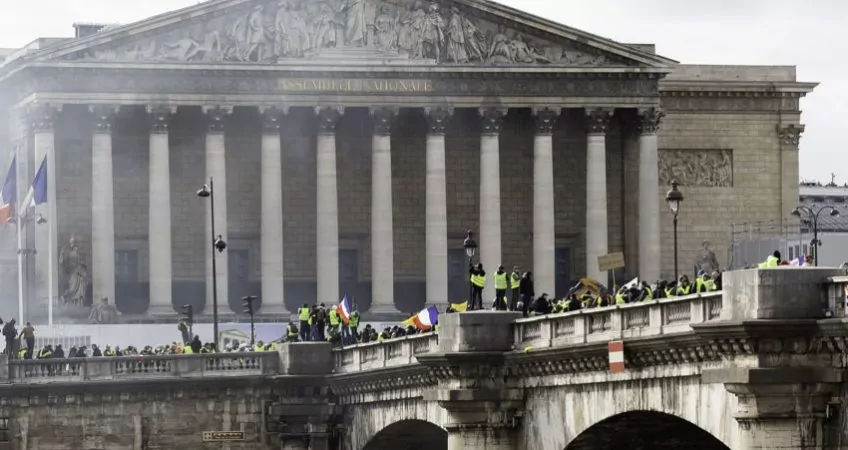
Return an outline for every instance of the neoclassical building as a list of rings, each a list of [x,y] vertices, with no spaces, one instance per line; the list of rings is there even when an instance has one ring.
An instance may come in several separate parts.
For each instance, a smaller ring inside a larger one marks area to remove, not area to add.
[[[212,0],[125,26],[76,25],[76,38],[39,39],[7,56],[0,69],[1,114],[9,126],[0,139],[17,159],[18,195],[22,198],[42,160],[48,161],[48,203],[37,208],[42,219],[23,222],[23,280],[28,308],[67,291],[70,279],[86,278],[88,298],[108,297],[125,314],[166,314],[188,303],[209,314],[212,294],[212,258],[216,258],[218,299],[239,313],[242,295],[260,295],[263,314],[283,313],[302,303],[333,303],[348,294],[364,312],[391,313],[467,298],[465,231],[474,229],[480,260],[491,274],[499,264],[534,271],[537,293],[561,294],[583,275],[607,282],[611,274],[599,269],[600,256],[623,251],[626,264],[617,277],[673,278],[672,217],[663,199],[672,179],[678,180],[685,195],[680,214],[680,264],[687,274],[705,239],[724,263],[732,223],[787,218],[798,197],[798,143],[802,130],[799,102],[816,84],[797,82],[794,67],[688,66],[656,54],[652,45],[619,43],[484,0]],[[213,251],[209,199],[195,195],[210,180],[214,194],[215,230],[229,245],[223,252]],[[6,228],[6,263],[7,283],[16,285],[15,227]],[[2,308],[16,309],[16,298],[10,293]]]

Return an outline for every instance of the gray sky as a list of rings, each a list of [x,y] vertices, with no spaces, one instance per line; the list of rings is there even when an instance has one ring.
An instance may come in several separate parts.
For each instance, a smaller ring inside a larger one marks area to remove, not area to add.
[[[848,182],[848,154],[843,154],[840,129],[848,122],[848,83],[844,75],[848,68],[845,52],[848,42],[846,35],[848,2],[841,0],[815,0],[802,8],[797,0],[718,0],[702,1],[656,0],[500,0],[500,2],[561,23],[621,42],[657,44],[658,53],[685,63],[718,64],[797,65],[799,81],[820,81],[820,87],[802,102],[803,122],[808,126],[801,145],[801,177],[829,181],[831,172],[837,172],[837,182]],[[32,0],[25,2],[15,2],[15,6],[0,17],[0,47],[20,47],[36,37],[60,37],[73,35],[71,25],[74,21],[87,22],[128,23],[171,10],[198,3],[194,0]]]

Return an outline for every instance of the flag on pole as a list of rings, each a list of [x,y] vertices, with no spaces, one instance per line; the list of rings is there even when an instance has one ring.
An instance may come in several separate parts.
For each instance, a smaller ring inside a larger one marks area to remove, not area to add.
[[[423,331],[427,331],[435,327],[438,323],[438,318],[439,314],[436,306],[430,306],[409,319],[403,322],[403,325],[407,326],[412,325]]]
[[[635,278],[623,286],[623,288],[628,289],[634,288],[639,286],[639,277],[637,277]]]
[[[0,223],[7,223],[14,215],[14,207],[17,197],[16,163],[16,158],[13,158],[11,164],[0,192]]]
[[[47,201],[47,160],[46,155],[36,174],[23,202],[25,208],[34,206],[48,202]]]
[[[339,305],[337,305],[336,310],[339,316],[342,320],[344,324],[348,324],[351,316],[352,308],[349,300],[346,294]]]

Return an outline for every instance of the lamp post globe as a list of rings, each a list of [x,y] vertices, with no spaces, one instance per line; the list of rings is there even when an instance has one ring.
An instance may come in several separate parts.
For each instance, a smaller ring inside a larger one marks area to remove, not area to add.
[[[466,256],[468,257],[468,262],[469,274],[473,267],[473,261],[478,245],[474,239],[472,230],[468,230],[463,245],[466,252]],[[471,311],[474,307],[473,297],[474,285],[472,281],[473,277],[469,278],[469,295],[467,303],[467,309]]]

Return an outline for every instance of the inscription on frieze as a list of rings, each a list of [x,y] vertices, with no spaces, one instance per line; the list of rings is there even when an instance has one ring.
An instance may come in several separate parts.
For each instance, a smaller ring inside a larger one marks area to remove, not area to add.
[[[279,79],[279,89],[286,92],[344,92],[367,93],[429,93],[434,91],[433,81],[429,80],[353,79],[339,79],[322,78],[318,79]]]
[[[733,187],[733,151],[728,149],[661,149],[659,153],[659,182],[661,186],[669,186],[673,179],[685,186],[708,187]]]
[[[80,52],[70,57],[96,60],[216,62],[283,64],[289,61],[299,63],[316,59],[334,61],[372,59],[454,64],[527,65],[549,64],[573,66],[625,65],[614,56],[600,51],[588,52],[579,44],[551,36],[542,31],[517,30],[506,21],[487,18],[474,8],[457,5],[448,7],[438,2],[411,0],[258,0],[140,35],[127,38],[115,44],[99,46]]]

